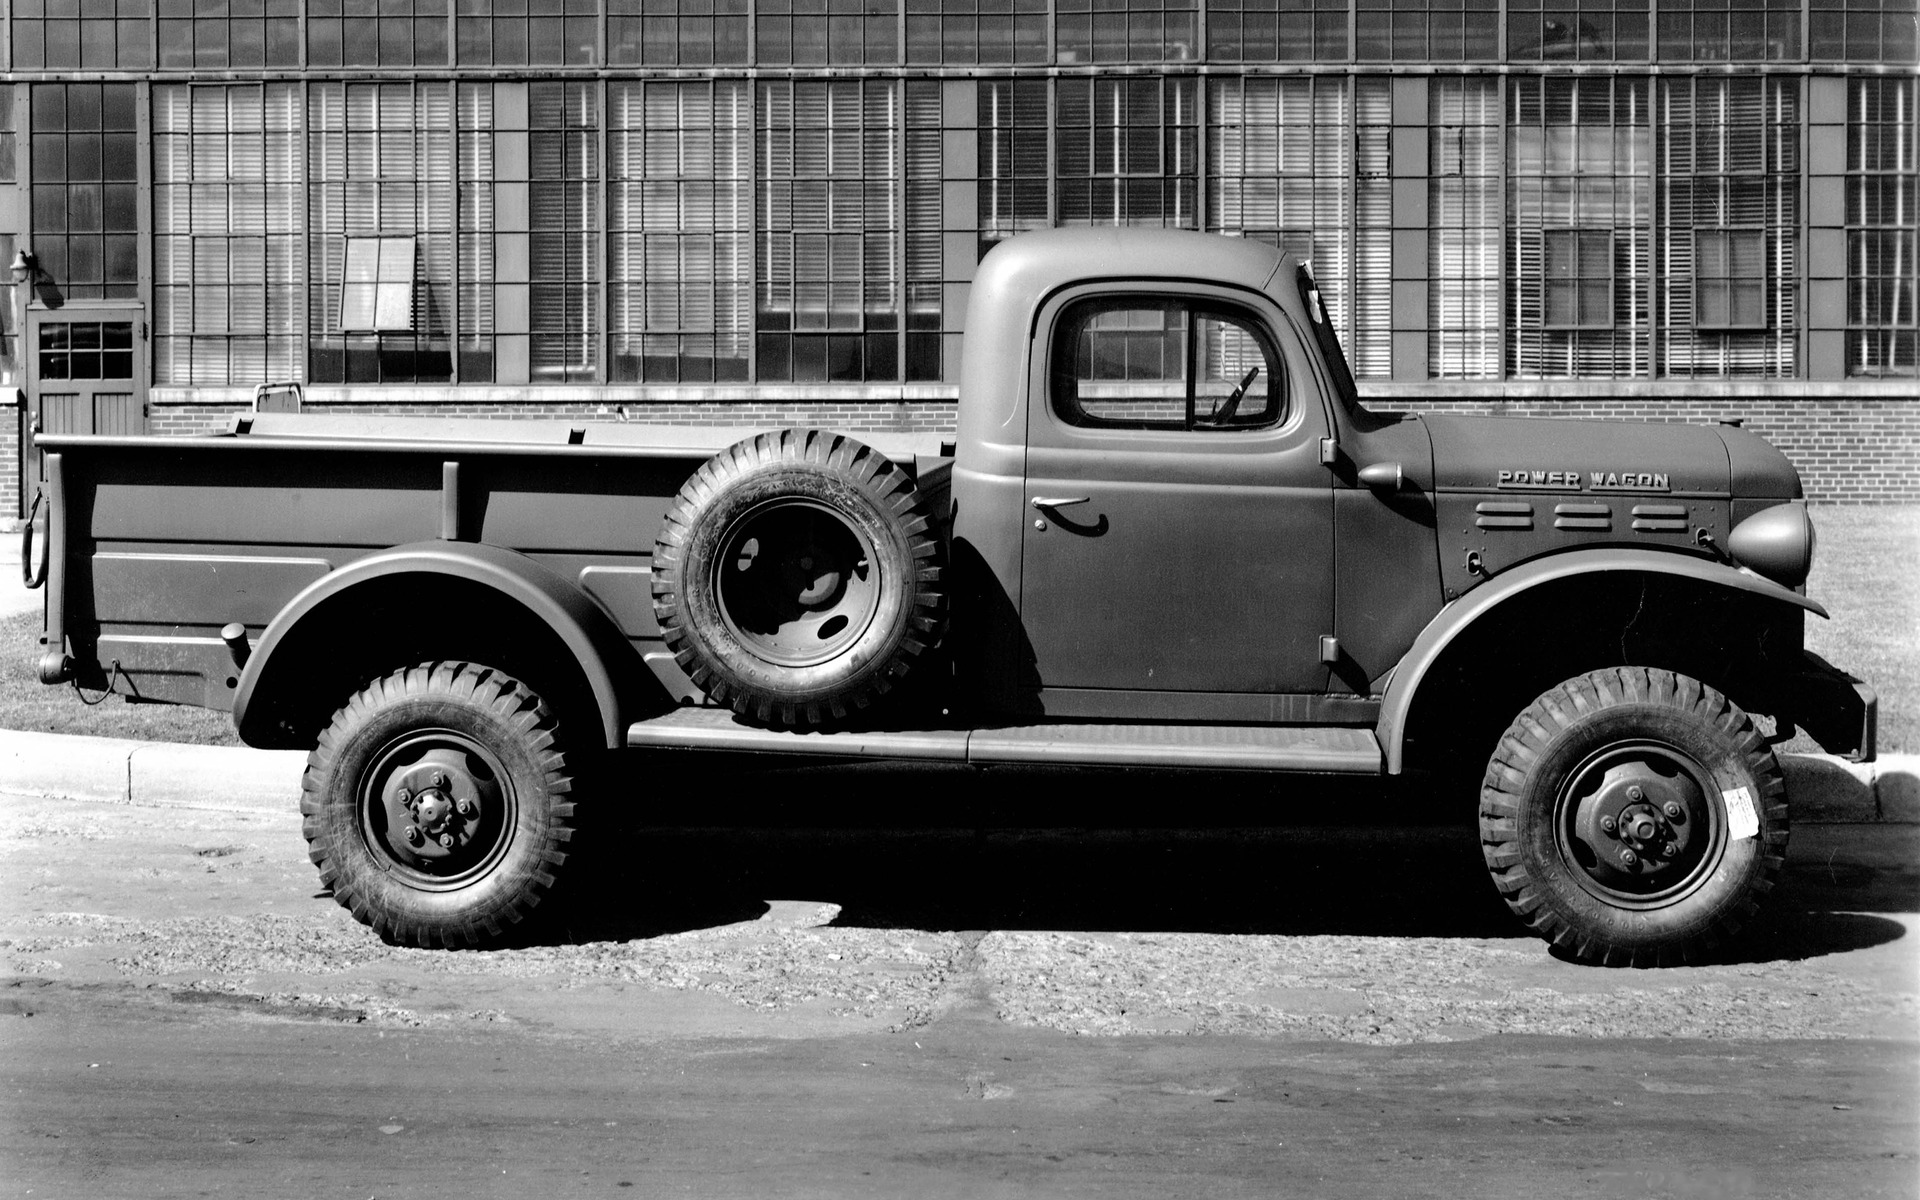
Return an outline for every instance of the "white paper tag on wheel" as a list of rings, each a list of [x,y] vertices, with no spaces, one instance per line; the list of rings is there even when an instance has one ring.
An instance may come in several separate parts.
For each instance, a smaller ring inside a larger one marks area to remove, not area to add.
[[[1744,786],[1722,792],[1728,816],[1730,840],[1752,839],[1759,833],[1759,818],[1749,789]]]

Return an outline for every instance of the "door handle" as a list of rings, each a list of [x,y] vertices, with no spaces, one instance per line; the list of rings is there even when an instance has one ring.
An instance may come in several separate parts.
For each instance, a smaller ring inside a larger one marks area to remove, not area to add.
[[[1031,499],[1032,507],[1040,510],[1065,507],[1089,502],[1091,498],[1087,496],[1071,497],[1053,497],[1037,496]]]

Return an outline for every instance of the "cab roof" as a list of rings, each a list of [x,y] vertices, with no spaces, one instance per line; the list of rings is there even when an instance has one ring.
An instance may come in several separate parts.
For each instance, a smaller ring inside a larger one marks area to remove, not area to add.
[[[1035,316],[1050,295],[1066,286],[1112,280],[1150,282],[1156,279],[1201,281],[1268,294],[1285,308],[1299,259],[1266,243],[1239,237],[1146,227],[1074,227],[1025,233],[1000,244],[981,261],[971,287],[962,348],[960,438],[973,444],[1005,442],[1011,449],[1025,434],[1010,428],[1022,410]]]

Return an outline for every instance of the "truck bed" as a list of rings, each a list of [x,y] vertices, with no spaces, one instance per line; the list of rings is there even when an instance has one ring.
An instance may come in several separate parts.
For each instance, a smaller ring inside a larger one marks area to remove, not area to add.
[[[757,431],[738,427],[293,414],[242,414],[226,434],[196,437],[42,436],[46,489],[56,493],[47,550],[64,568],[50,573],[49,651],[66,646],[74,679],[149,700],[232,708],[238,667],[220,629],[237,622],[252,643],[296,596],[330,573],[392,547],[436,541],[486,543],[521,553],[576,586],[605,613],[678,699],[688,686],[665,652],[652,610],[649,563],[664,514],[688,476],[713,454]],[[944,488],[950,444],[933,434],[858,435],[932,488]]]

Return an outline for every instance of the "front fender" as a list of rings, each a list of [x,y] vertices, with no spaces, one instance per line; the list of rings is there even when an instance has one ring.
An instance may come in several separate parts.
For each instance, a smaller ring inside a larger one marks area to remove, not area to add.
[[[1768,598],[1826,617],[1829,613],[1817,602],[1749,571],[1701,558],[1645,549],[1613,547],[1559,554],[1537,559],[1504,572],[1443,608],[1425,627],[1390,674],[1375,732],[1387,756],[1387,772],[1397,775],[1403,768],[1406,728],[1413,701],[1426,674],[1455,639],[1506,602],[1532,589],[1574,576],[1622,572],[1683,578]]]
[[[275,655],[289,643],[304,620],[325,605],[363,586],[402,575],[425,575],[459,579],[485,586],[519,605],[547,627],[570,651],[595,702],[606,747],[624,746],[626,720],[637,708],[626,693],[640,660],[610,617],[573,585],[548,568],[520,553],[488,544],[434,540],[399,546],[364,557],[320,578],[296,595],[274,618],[251,651],[236,690],[233,712],[235,726],[249,742],[248,710],[274,687],[292,685],[275,679]],[[616,663],[634,669],[616,671]]]

